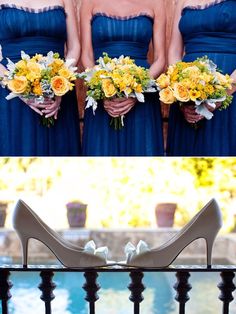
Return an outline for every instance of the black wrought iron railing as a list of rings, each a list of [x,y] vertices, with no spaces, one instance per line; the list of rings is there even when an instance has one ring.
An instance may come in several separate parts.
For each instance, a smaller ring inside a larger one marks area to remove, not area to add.
[[[51,302],[55,297],[53,292],[57,285],[53,282],[53,277],[56,272],[82,272],[84,275],[85,281],[82,287],[85,291],[85,299],[89,305],[88,314],[96,314],[96,302],[99,298],[99,294],[98,292],[100,288],[99,281],[99,273],[106,272],[115,272],[118,276],[120,272],[129,273],[130,279],[130,283],[127,288],[130,290],[130,295],[129,299],[133,304],[133,314],[141,314],[140,305],[144,298],[142,293],[145,289],[143,282],[144,272],[171,272],[176,274],[176,282],[173,288],[176,290],[175,299],[178,303],[179,310],[179,314],[186,314],[185,305],[190,298],[188,292],[192,289],[190,277],[192,273],[196,272],[201,273],[209,272],[210,273],[219,273],[219,282],[218,286],[219,290],[219,298],[222,302],[222,314],[230,314],[230,303],[234,300],[233,293],[236,288],[233,281],[235,276],[236,269],[236,265],[219,266],[217,265],[208,268],[204,266],[173,266],[161,269],[141,269],[118,267],[97,268],[89,269],[71,269],[54,266],[50,267],[42,266],[31,266],[28,268],[23,268],[14,264],[13,266],[0,266],[0,286],[1,314],[10,314],[8,306],[8,302],[11,298],[11,289],[14,283],[11,282],[11,274],[14,272],[38,272],[41,278],[40,283],[38,287],[42,293],[40,298],[45,304],[45,314],[53,314],[51,307]]]

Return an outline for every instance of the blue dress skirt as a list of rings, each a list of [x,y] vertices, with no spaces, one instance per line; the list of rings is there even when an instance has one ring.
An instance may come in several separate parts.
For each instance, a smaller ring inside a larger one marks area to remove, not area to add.
[[[231,74],[236,68],[236,0],[223,0],[216,1],[204,7],[186,7],[183,11],[179,26],[184,40],[185,52],[184,61],[192,61],[199,57],[207,55],[218,67],[224,73]],[[213,118],[210,121],[205,119],[200,122],[198,128],[193,128],[184,118],[177,104],[171,106],[169,120],[169,124],[167,150],[167,154],[171,156],[236,156],[236,98],[234,97],[233,103],[225,110],[215,110]]]
[[[110,125],[111,118],[104,109],[102,104],[99,104],[94,116],[91,108],[85,110],[83,141],[83,154],[87,156],[159,156],[164,155],[162,126],[162,122],[159,99],[156,93],[145,94],[145,103],[136,103],[134,107],[125,115],[124,126],[121,130],[114,130]],[[136,61],[137,65],[148,68],[147,57],[148,48],[152,37],[153,25],[153,19],[145,14],[132,17],[122,18],[99,13],[94,15],[91,22],[92,30],[92,39],[94,54],[96,60],[106,52],[111,57],[119,57],[120,55],[129,56]]]
[[[8,101],[4,98],[9,94],[9,91],[0,87],[0,156],[76,156],[81,154],[79,124],[79,120],[76,95],[74,91],[69,93],[62,98],[61,108],[54,126],[49,128],[42,126],[40,116],[31,109],[18,98]],[[32,56],[37,53],[46,54],[50,51],[57,52],[63,57],[66,38],[66,15],[63,7],[59,6],[55,6],[36,11],[11,5],[0,5],[0,44],[2,47],[3,60],[0,62],[4,65],[8,64],[6,58],[10,58],[14,62],[20,60],[21,50]]]

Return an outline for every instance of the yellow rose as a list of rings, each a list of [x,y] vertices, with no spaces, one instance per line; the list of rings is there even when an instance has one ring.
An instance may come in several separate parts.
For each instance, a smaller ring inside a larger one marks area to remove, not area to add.
[[[219,72],[217,72],[215,73],[219,84],[226,87],[227,88],[231,88],[232,80],[228,74],[224,75]]]
[[[13,93],[18,94],[23,94],[26,90],[28,85],[28,81],[27,81],[26,77],[22,76],[15,76],[14,79],[10,80],[8,83],[8,87]]]
[[[190,88],[194,89],[194,87],[196,84],[191,80],[187,78],[186,78],[182,80],[181,79],[181,84],[185,86],[186,88]]]
[[[52,64],[54,66],[58,68],[62,67],[64,65],[64,61],[61,59],[55,59]]]
[[[190,66],[185,68],[183,71],[183,73],[187,73],[185,74],[192,76],[190,77],[195,77],[199,75],[200,75],[201,72],[200,71],[198,67],[194,65],[195,66]]]
[[[184,102],[188,102],[190,99],[188,90],[185,86],[180,83],[176,83],[174,86],[174,88],[173,93],[175,98],[179,101]]]
[[[16,68],[20,70],[24,70],[23,71],[27,69],[26,61],[25,60],[21,60],[16,63]]]
[[[194,101],[196,101],[199,97],[200,99],[201,93],[202,92],[195,90],[190,90],[189,95],[191,100]]]
[[[70,79],[73,77],[73,73],[67,68],[66,67],[62,67],[59,71],[58,74],[63,77],[69,80]]]
[[[161,101],[166,104],[171,104],[175,102],[176,101],[176,97],[175,99],[172,89],[169,87],[166,88],[160,91],[159,95],[160,101]]]
[[[62,96],[68,92],[70,88],[70,87],[69,83],[67,79],[61,76],[56,76],[51,79],[51,85],[52,89],[56,96]]]
[[[116,93],[116,89],[114,85],[110,79],[108,78],[102,80],[102,88],[104,92],[106,97],[108,98],[114,96]]]
[[[170,84],[170,80],[169,76],[165,75],[166,74],[161,74],[157,79],[156,81],[158,85],[161,89],[168,87]]]
[[[32,81],[36,79],[39,79],[41,76],[41,69],[39,65],[35,62],[29,61],[27,64],[28,73],[27,76],[28,80]]]
[[[201,73],[203,74],[199,75],[198,79],[201,81],[206,82],[204,83],[208,83],[213,79],[212,75],[205,73]]]

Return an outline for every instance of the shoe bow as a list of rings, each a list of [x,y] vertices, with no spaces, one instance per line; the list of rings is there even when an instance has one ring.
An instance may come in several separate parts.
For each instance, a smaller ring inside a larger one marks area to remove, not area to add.
[[[148,245],[145,241],[141,240],[140,240],[136,247],[130,242],[127,243],[124,250],[125,250],[126,258],[127,263],[129,261],[134,257],[140,254],[145,252],[150,251],[150,249]]]
[[[92,240],[88,242],[87,242],[84,247],[84,252],[90,253],[90,254],[98,256],[102,258],[106,261],[107,261],[108,252],[108,248],[106,247],[100,247],[96,248],[96,245],[94,241]]]

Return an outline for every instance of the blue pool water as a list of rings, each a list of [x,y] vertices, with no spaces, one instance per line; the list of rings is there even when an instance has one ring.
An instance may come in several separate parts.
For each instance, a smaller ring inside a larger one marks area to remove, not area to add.
[[[178,314],[178,307],[177,303],[174,299],[175,291],[172,287],[176,281],[175,275],[171,273],[145,273],[144,282],[146,289],[143,293],[145,299],[141,304],[141,314]],[[127,314],[132,313],[132,304],[129,300],[130,291],[126,288],[130,281],[128,273],[121,273],[117,274],[111,273],[99,273],[98,283],[102,286],[99,292],[100,299],[96,303],[96,314]],[[52,314],[87,314],[88,310],[87,303],[84,301],[85,291],[81,288],[85,281],[82,273],[56,273],[54,277],[57,287],[54,292],[56,297],[52,303]],[[194,272],[191,276],[190,281],[193,287],[189,294],[190,300],[186,306],[186,313],[195,314],[216,314],[222,312],[222,303],[218,300],[219,290],[217,286],[220,280],[219,274],[211,273],[198,274]],[[40,314],[44,313],[44,304],[40,299],[41,292],[37,287],[41,279],[37,273],[12,273],[11,280],[14,285],[11,291],[13,296],[10,302],[10,314]],[[230,314],[236,314],[236,301],[231,304]]]

